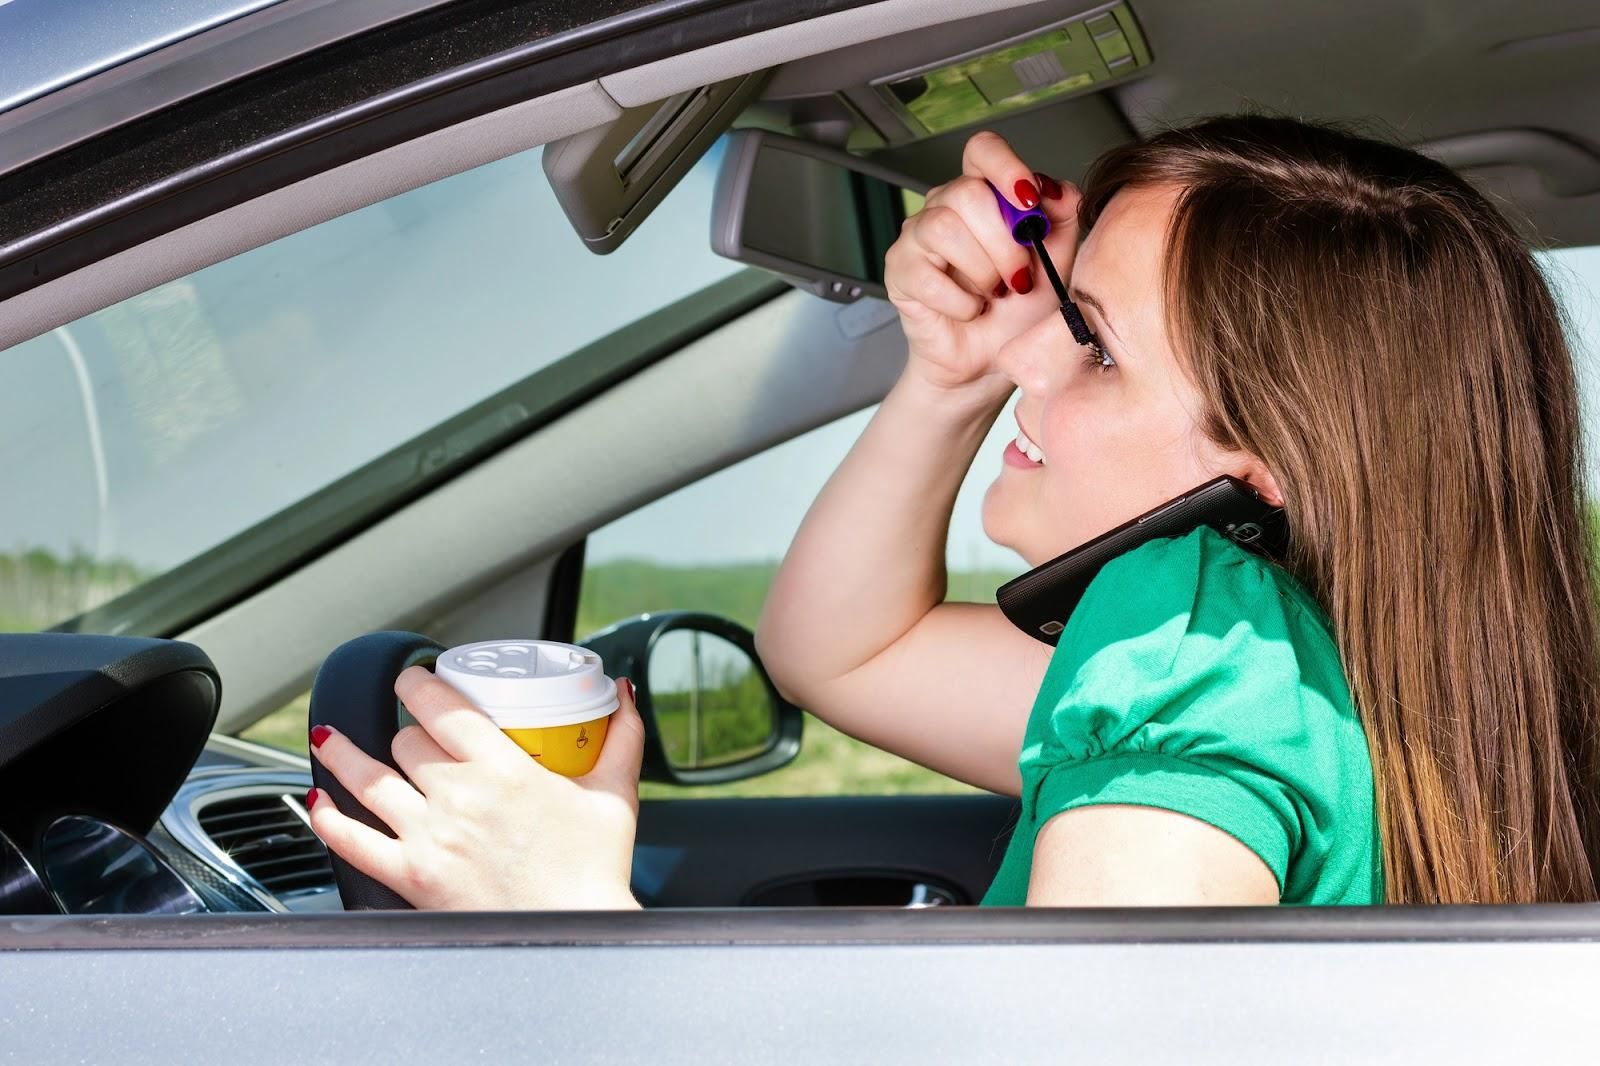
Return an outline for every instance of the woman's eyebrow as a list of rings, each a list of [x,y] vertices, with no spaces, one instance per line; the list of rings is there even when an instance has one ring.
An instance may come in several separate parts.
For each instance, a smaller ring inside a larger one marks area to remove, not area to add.
[[[1118,331],[1102,303],[1094,295],[1075,289],[1069,289],[1069,295],[1075,302],[1087,304],[1095,309],[1111,331],[1120,342],[1120,331]]]

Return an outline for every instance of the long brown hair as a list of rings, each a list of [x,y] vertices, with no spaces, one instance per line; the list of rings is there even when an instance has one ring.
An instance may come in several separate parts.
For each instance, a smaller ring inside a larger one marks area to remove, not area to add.
[[[1217,117],[1116,147],[1097,160],[1084,179],[1078,223],[1085,234],[1118,188],[1167,184],[1181,189],[1168,235],[1164,296],[1173,343],[1205,402],[1200,429],[1220,446],[1254,453],[1273,471],[1283,495],[1296,550],[1287,565],[1328,611],[1372,758],[1388,902],[1425,903],[1595,900],[1600,835],[1600,647],[1594,602],[1593,542],[1581,477],[1579,406],[1563,317],[1529,250],[1503,215],[1459,175],[1418,152],[1333,124],[1246,113]]]

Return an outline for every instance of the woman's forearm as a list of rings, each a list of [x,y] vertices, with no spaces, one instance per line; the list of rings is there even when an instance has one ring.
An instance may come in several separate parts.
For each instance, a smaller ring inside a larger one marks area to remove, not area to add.
[[[891,389],[863,433],[812,504],[769,590],[756,636],[764,665],[788,697],[804,701],[805,693],[860,666],[896,641],[946,597],[945,553],[949,521],[956,495],[977,451],[1011,390],[1010,382],[987,379],[959,389],[939,388],[908,370]]]

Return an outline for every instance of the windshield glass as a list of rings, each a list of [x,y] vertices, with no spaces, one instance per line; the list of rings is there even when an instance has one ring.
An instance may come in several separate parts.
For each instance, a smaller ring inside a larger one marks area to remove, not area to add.
[[[463,173],[337,218],[168,283],[0,353],[8,386],[0,395],[0,497],[10,502],[0,540],[0,628],[15,631],[53,627],[215,550],[411,440],[618,329],[743,269],[709,251],[709,203],[721,146],[719,141],[617,251],[602,257],[584,248],[555,201],[535,149]],[[363,493],[391,493],[413,483],[419,466],[451,459],[529,416],[527,403],[507,403],[439,444],[438,456],[410,457],[363,483]],[[225,603],[233,591],[210,581],[205,594]],[[72,628],[118,628],[93,617]]]

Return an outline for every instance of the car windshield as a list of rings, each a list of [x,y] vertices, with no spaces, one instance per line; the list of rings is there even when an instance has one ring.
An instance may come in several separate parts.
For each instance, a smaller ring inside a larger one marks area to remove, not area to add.
[[[307,523],[354,514],[351,504],[414,494],[422,479],[527,422],[539,404],[559,402],[607,365],[588,345],[744,270],[709,251],[709,206],[720,141],[616,252],[600,257],[584,248],[554,197],[535,149],[453,176],[316,226],[175,280],[1,352],[8,387],[0,395],[0,497],[10,501],[0,551],[0,629],[23,631],[52,627],[119,632],[162,632],[232,599],[251,577],[250,556],[279,549]],[[110,612],[93,609],[204,560],[204,580],[175,584],[158,610]],[[307,503],[332,494],[315,516]],[[551,376],[567,359],[580,364]]]

